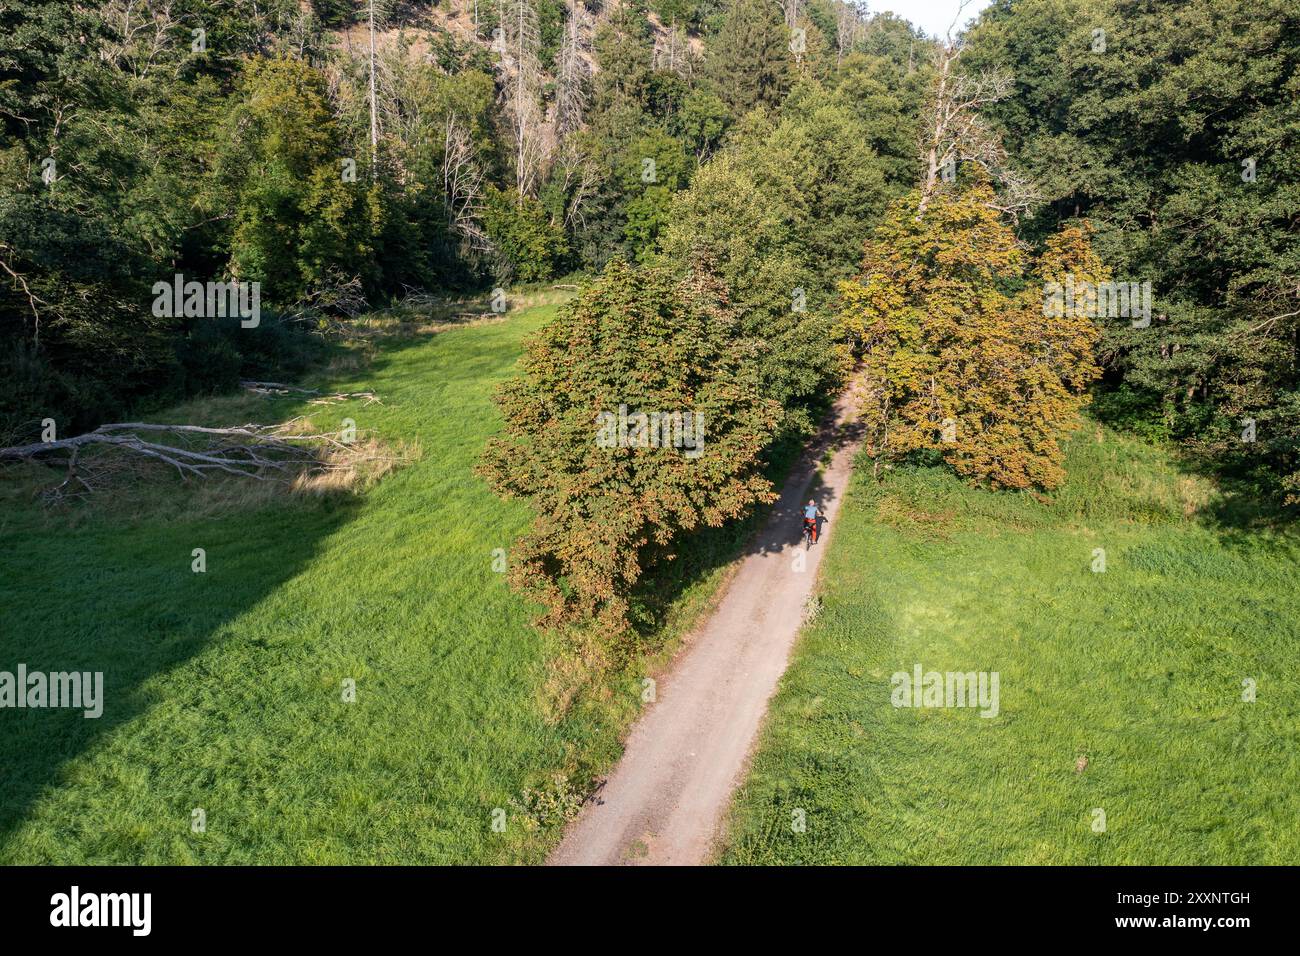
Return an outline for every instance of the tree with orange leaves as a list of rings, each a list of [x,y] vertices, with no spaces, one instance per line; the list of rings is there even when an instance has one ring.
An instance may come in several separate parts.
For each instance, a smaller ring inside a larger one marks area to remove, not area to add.
[[[918,195],[902,198],[868,244],[861,276],[840,286],[845,305],[840,318],[858,343],[864,362],[861,397],[868,449],[878,462],[925,450],[936,450],[959,474],[994,487],[1051,489],[1064,479],[1060,441],[1075,427],[1087,384],[1099,374],[1092,351],[1100,333],[1086,308],[1052,308],[1045,290],[1050,282],[1101,283],[1109,277],[1089,244],[1088,226],[1068,226],[1051,239],[1035,261],[1018,244],[1010,227],[990,205],[987,185],[965,191],[936,193],[922,217],[916,217]]]

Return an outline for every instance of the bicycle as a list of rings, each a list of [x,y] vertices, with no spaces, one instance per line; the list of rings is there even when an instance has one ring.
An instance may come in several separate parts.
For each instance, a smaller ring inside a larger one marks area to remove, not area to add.
[[[817,540],[819,536],[817,519],[804,519],[801,536],[805,550],[808,550]]]

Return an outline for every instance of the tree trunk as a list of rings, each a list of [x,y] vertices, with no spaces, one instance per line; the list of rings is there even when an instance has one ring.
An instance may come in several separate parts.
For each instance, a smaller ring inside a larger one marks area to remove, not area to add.
[[[378,133],[377,116],[375,69],[375,33],[374,0],[369,0],[368,8],[369,18],[369,98],[370,120],[371,156],[371,175],[373,180],[376,174]]]

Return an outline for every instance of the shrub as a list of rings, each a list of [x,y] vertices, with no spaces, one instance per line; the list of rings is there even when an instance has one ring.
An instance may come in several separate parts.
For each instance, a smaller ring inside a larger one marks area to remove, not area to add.
[[[503,190],[488,187],[484,223],[487,234],[498,254],[500,277],[520,282],[533,282],[552,278],[563,265],[568,253],[564,232],[552,223],[541,203],[530,197],[521,197],[513,190]]]

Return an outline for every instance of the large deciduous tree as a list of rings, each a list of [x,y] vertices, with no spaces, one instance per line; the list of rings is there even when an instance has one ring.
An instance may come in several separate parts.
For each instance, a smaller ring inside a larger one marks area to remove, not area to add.
[[[844,325],[860,340],[863,357],[862,406],[869,452],[880,461],[926,450],[937,452],[960,474],[994,487],[1051,489],[1064,479],[1060,441],[1076,424],[1086,385],[1098,374],[1092,352],[1099,333],[1086,308],[1047,308],[1046,286],[1049,282],[1099,283],[1109,278],[1089,245],[1086,227],[1069,227],[1051,239],[1036,263],[1028,260],[1009,227],[990,206],[991,190],[985,185],[961,192],[936,192],[923,218],[915,216],[917,193],[900,201],[868,245],[861,277],[842,285]]]
[[[531,528],[511,552],[511,581],[545,607],[544,625],[594,621],[614,634],[628,627],[629,595],[647,565],[670,558],[677,536],[702,526],[716,527],[773,497],[759,460],[776,427],[780,407],[763,395],[752,343],[738,335],[739,319],[726,301],[721,285],[698,267],[682,278],[662,268],[635,268],[615,259],[595,282],[529,341],[520,375],[501,390],[498,401],[505,418],[505,430],[487,448],[479,470],[498,494],[525,499],[535,515]],[[653,436],[636,414],[683,415],[680,447]],[[634,425],[624,433],[611,432],[621,415]]]

